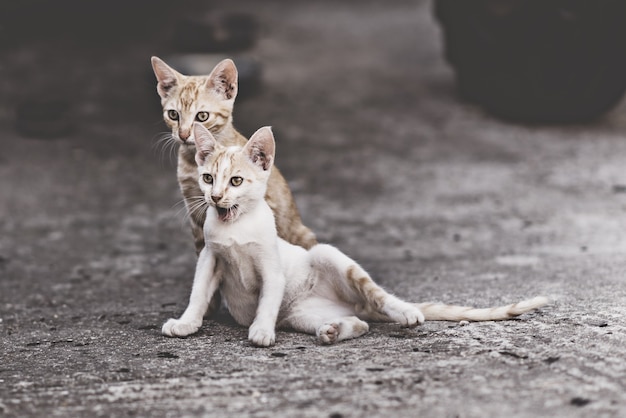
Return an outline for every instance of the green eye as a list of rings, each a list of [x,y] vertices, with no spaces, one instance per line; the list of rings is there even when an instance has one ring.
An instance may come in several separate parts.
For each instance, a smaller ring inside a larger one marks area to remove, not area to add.
[[[196,118],[199,122],[205,122],[209,117],[209,113],[204,111],[202,111],[197,113]]]
[[[203,181],[208,184],[212,184],[213,182],[213,177],[209,174],[206,173],[202,175],[202,177]]]
[[[173,120],[177,120],[179,119],[179,115],[177,111],[173,110],[168,110],[167,114],[170,119]]]
[[[241,185],[243,181],[243,178],[241,177],[233,177],[230,179],[230,183],[234,186],[236,187]]]

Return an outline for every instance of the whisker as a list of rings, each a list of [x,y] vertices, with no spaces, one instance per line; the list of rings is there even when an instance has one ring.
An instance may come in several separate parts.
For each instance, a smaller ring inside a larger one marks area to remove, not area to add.
[[[192,217],[196,218],[200,216],[195,212],[198,212],[200,209],[203,215],[205,215],[206,211],[206,206],[203,210],[199,207],[191,210],[185,213],[185,214],[181,219],[188,222],[195,223],[195,221],[192,221]]]
[[[208,206],[203,196],[193,196],[186,199],[180,201],[173,205],[173,208],[180,206],[180,208],[176,211],[175,216],[178,217],[183,216],[182,219],[185,220],[190,220],[192,216],[196,216],[198,215],[205,214]]]
[[[195,214],[196,211],[206,205],[206,202],[202,201],[195,201],[193,202],[189,202],[188,206],[187,204],[187,209],[190,214]]]
[[[192,202],[190,203],[196,202],[200,202],[205,203],[205,197],[202,195],[198,196],[190,196],[183,200],[183,202]]]
[[[155,135],[152,140],[153,140],[153,145],[152,147],[153,149],[157,148],[167,142],[171,141],[173,138],[172,134],[169,132],[162,132],[160,133]]]
[[[191,213],[190,206],[191,205],[187,204],[182,207],[176,212],[176,216],[178,217],[182,216],[182,218],[188,220],[191,218]]]
[[[181,217],[184,219],[188,217],[188,211],[187,206],[183,206],[177,210],[174,215],[177,218]]]
[[[177,207],[182,205],[183,206],[184,206],[186,201],[185,199],[182,199],[180,200],[174,204],[173,204],[171,208],[173,209]]]
[[[206,213],[207,209],[208,209],[208,205],[207,203],[203,201],[204,202],[198,202],[194,205],[190,207],[189,212],[190,215],[197,215],[195,216],[207,214]]]
[[[169,157],[171,162],[172,162],[176,161],[177,157],[177,152],[179,144],[178,141],[174,140],[170,142],[169,141],[170,146],[169,149],[170,147]]]
[[[159,160],[162,164],[165,160],[166,154],[170,163],[172,163],[175,161],[176,151],[178,147],[179,143],[170,132],[163,132],[152,137],[154,142],[152,147],[153,151],[159,154]]]

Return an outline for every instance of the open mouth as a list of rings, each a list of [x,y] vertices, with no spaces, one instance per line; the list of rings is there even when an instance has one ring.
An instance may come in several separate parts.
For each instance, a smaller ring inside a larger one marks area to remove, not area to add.
[[[218,218],[223,222],[232,221],[237,217],[238,211],[237,213],[238,205],[235,205],[227,208],[221,208],[223,207],[216,206],[217,214],[218,212]]]

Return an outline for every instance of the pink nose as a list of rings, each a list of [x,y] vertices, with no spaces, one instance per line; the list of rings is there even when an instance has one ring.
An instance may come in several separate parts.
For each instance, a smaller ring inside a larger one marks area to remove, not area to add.
[[[220,195],[211,195],[211,198],[214,203],[218,203],[222,198],[224,196]]]
[[[190,130],[185,130],[187,131],[180,130],[179,133],[179,137],[182,141],[186,141],[190,136],[191,134]]]

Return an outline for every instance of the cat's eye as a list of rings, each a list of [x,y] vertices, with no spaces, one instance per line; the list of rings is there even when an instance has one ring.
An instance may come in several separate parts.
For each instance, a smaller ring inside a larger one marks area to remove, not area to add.
[[[243,178],[241,177],[236,176],[231,178],[230,181],[231,184],[236,187],[241,185],[243,181]]]
[[[173,120],[177,120],[179,119],[179,115],[177,111],[175,110],[168,110],[167,114],[170,119]]]
[[[203,122],[207,121],[209,117],[209,113],[204,111],[202,111],[197,113],[196,118],[199,122]]]
[[[212,184],[213,182],[213,178],[210,174],[206,173],[202,175],[202,177],[203,181],[208,184]]]

